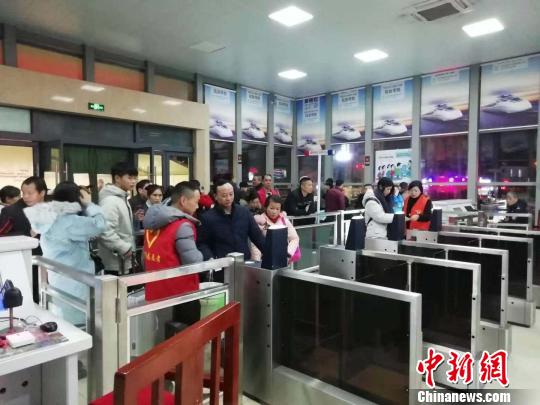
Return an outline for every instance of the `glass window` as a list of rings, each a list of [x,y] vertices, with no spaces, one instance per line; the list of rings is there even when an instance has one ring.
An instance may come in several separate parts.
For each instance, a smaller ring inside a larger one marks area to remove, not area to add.
[[[82,58],[62,53],[39,48],[21,44],[17,44],[17,67],[19,68],[81,80],[83,79]]]
[[[467,199],[467,185],[454,185],[450,184],[440,185],[435,185],[423,184],[424,192],[434,201],[442,200],[463,199]]]
[[[31,124],[30,111],[28,110],[4,107],[0,107],[0,131],[4,131],[22,133],[31,133]]]
[[[162,164],[162,155],[156,154],[154,156],[154,178],[151,178],[150,161],[150,154],[137,154],[137,162],[138,176],[139,180],[145,179],[149,179],[154,183],[159,185],[163,185]]]
[[[530,213],[534,213],[535,209],[535,186],[513,186],[510,184],[507,186],[493,186],[486,184],[478,187],[478,204],[483,206],[490,205],[490,208],[504,209],[506,205],[505,197],[507,192],[512,191],[516,193],[520,199],[522,199],[528,203]]]
[[[159,75],[155,75],[154,80],[154,93],[157,94],[185,100],[194,100],[193,84],[188,82]]]
[[[481,133],[479,136],[479,170],[480,182],[486,181],[497,182],[517,181],[518,182],[534,182],[536,179],[536,153],[537,129],[516,131]]]
[[[318,166],[318,156],[302,156],[298,158],[299,178],[306,176],[310,177],[316,184],[318,178],[318,174],[317,170]],[[320,176],[324,178],[324,158],[322,158],[321,165],[322,174]],[[296,182],[300,179],[295,179]]]
[[[372,163],[375,182],[377,182],[383,176],[392,178],[395,183],[398,183],[402,181],[410,181],[412,172],[411,143],[411,139],[405,139],[401,140],[373,141],[373,152]],[[390,158],[381,158],[380,153],[378,158],[377,151],[397,151],[387,154],[393,157]],[[397,170],[398,163],[402,163],[401,170]]]
[[[450,178],[458,182],[466,182],[467,170],[467,135],[457,135],[459,136],[437,137],[429,137],[421,139],[421,177],[424,179],[432,179],[433,182],[448,182]]]
[[[213,181],[217,176],[226,175],[230,175],[232,178],[233,172],[233,162],[234,144],[229,142],[210,141],[211,167],[211,177]]]
[[[242,181],[251,181],[254,175],[264,175],[266,172],[266,145],[256,144],[244,142],[242,145]]]
[[[365,143],[352,143],[350,144],[333,145],[335,152],[333,159],[333,174],[334,180],[341,179],[347,184],[354,183],[363,183],[364,179],[364,167]]]
[[[139,91],[144,91],[144,74],[140,71],[102,62],[96,62],[94,66],[95,81],[99,83],[124,88]]]
[[[279,147],[277,145],[274,149],[274,183],[291,183],[291,160],[292,162],[291,153],[292,152],[291,148],[285,147]]]
[[[26,146],[16,146],[0,145],[0,188],[7,185],[11,185],[20,188],[23,181],[27,178],[33,175],[34,171],[33,156],[33,148]]]
[[[190,164],[189,162],[189,158],[185,156],[174,154],[168,154],[169,168],[169,181],[168,185],[173,186],[183,181],[188,181],[190,176],[189,169]],[[163,184],[162,182],[158,184]]]

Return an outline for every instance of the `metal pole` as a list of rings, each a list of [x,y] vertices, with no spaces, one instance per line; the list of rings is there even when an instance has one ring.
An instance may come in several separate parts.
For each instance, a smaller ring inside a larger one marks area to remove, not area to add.
[[[317,189],[317,212],[320,212],[321,194],[321,163],[322,155],[319,154],[318,157],[318,170]]]

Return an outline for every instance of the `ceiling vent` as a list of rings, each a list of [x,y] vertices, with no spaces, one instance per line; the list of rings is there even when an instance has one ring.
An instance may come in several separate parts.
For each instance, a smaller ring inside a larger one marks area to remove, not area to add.
[[[470,0],[426,0],[407,8],[406,12],[419,21],[426,22],[434,21],[455,15],[463,14],[472,11],[472,5]]]

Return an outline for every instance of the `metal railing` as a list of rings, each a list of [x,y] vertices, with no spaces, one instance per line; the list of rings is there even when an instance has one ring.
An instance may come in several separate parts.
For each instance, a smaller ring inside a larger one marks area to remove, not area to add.
[[[242,281],[240,269],[243,265],[243,254],[233,253],[225,258],[159,271],[120,276],[107,275],[95,276],[52,260],[37,256],[33,258],[33,263],[39,267],[41,304],[45,309],[49,309],[49,303],[57,301],[63,305],[77,310],[85,314],[84,328],[93,338],[93,346],[88,355],[87,399],[90,401],[112,390],[115,370],[130,361],[130,318],[188,302],[223,294],[227,303],[229,299],[238,299],[241,293]],[[133,306],[128,306],[128,288],[187,275],[224,270],[224,283],[213,283],[196,291],[150,302],[142,302]],[[88,297],[75,297],[57,286],[49,285],[47,272],[53,272],[88,287]]]

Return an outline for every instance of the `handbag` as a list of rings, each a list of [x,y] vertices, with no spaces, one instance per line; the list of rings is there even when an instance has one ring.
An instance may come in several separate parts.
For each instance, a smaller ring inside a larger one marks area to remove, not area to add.
[[[290,263],[295,263],[301,260],[301,251],[300,246],[298,246],[295,251],[294,253],[289,260]],[[281,217],[282,222],[286,227],[287,225],[287,224],[284,217]]]

